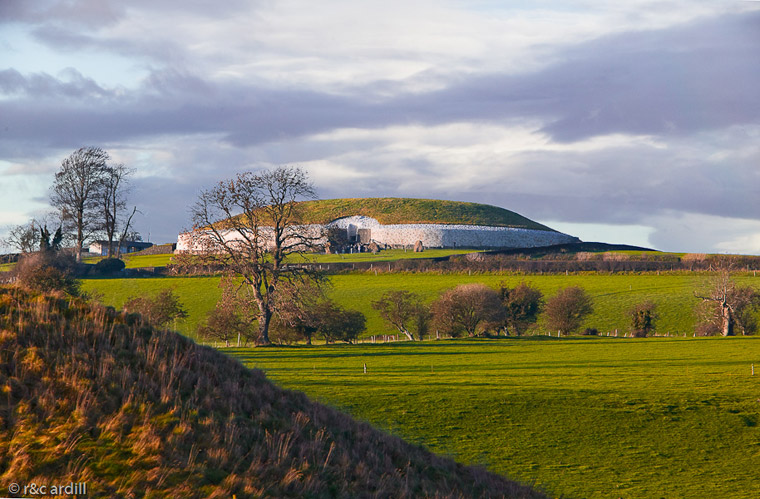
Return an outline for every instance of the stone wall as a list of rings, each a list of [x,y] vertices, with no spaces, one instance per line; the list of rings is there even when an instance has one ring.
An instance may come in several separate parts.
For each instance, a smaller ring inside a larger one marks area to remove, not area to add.
[[[417,241],[421,241],[424,246],[430,248],[522,248],[546,246],[558,244],[577,242],[577,238],[557,232],[518,228],[464,225],[434,224],[402,224],[380,226],[372,229],[371,236],[374,241],[392,246],[405,246],[412,245]]]
[[[349,237],[353,237],[359,229],[370,229],[372,241],[394,247],[412,246],[419,240],[427,248],[454,248],[458,247],[475,248],[521,248],[547,246],[551,245],[578,242],[577,238],[559,232],[519,228],[447,224],[404,224],[382,225],[375,219],[363,216],[352,216],[333,221],[327,225],[347,229]]]

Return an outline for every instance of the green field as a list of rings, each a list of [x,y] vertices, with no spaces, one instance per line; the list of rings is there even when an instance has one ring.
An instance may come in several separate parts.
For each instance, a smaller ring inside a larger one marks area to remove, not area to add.
[[[541,289],[546,298],[553,295],[559,288],[574,285],[583,287],[593,296],[595,311],[586,320],[583,327],[595,327],[604,334],[617,332],[620,336],[627,332],[628,324],[625,311],[635,304],[647,300],[657,303],[660,316],[657,330],[663,334],[692,335],[695,322],[694,308],[698,301],[693,294],[708,278],[704,275],[691,273],[633,274],[525,275],[484,274],[382,273],[362,272],[330,276],[332,286],[328,293],[345,307],[362,311],[367,317],[367,336],[381,334],[395,334],[371,307],[370,303],[389,289],[406,289],[420,294],[430,303],[443,291],[462,283],[481,282],[496,288],[503,282],[508,286],[515,286],[523,280]],[[100,294],[105,304],[120,307],[130,297],[156,293],[165,286],[174,289],[189,311],[189,318],[177,324],[177,330],[192,337],[196,326],[214,306],[220,294],[218,277],[157,277],[159,278],[83,279],[83,291]],[[740,284],[760,286],[760,277],[749,275],[734,277]]]
[[[306,254],[302,256],[294,256],[288,260],[294,262],[306,261],[316,263],[336,263],[340,262],[344,263],[361,262],[380,262],[415,259],[437,258],[477,252],[483,250],[469,249],[427,249],[422,252],[415,253],[412,249],[390,249],[383,250],[375,254],[371,253],[326,254]]]
[[[562,339],[535,337],[518,339],[441,341],[368,345],[227,350],[250,366],[262,369],[281,386],[306,392],[311,397],[335,406],[394,434],[465,463],[479,464],[522,481],[538,484],[555,496],[587,498],[757,498],[757,470],[760,465],[760,374],[751,377],[751,362],[760,369],[760,338],[585,338]]]
[[[520,480],[539,484],[556,496],[605,498],[754,497],[755,471],[760,462],[760,338],[693,338],[695,290],[706,283],[708,275],[683,272],[655,274],[588,274],[551,275],[389,273],[359,272],[331,276],[330,294],[342,305],[366,313],[369,335],[394,334],[368,304],[389,289],[408,289],[432,301],[445,289],[467,282],[514,286],[524,279],[550,296],[563,286],[582,285],[594,298],[595,311],[584,324],[606,332],[618,329],[621,336],[627,329],[626,308],[649,298],[659,304],[658,332],[679,335],[665,338],[552,338],[537,336],[516,339],[439,341],[254,349],[225,349],[249,365],[264,369],[279,385],[298,390],[436,452],[450,455],[465,463],[477,463]],[[155,293],[166,287],[173,288],[191,314],[176,327],[190,336],[220,295],[218,277],[164,277],[160,278],[84,279],[83,290],[102,294],[102,302],[120,307],[128,297]],[[748,274],[734,276],[740,285],[760,285],[760,278]],[[757,363],[758,377],[751,376],[751,363]]]
[[[123,259],[127,268],[154,267],[162,267],[169,264],[173,254],[157,254],[155,255],[143,255],[125,256]]]
[[[384,250],[378,253],[320,254],[306,254],[302,256],[295,255],[288,259],[289,262],[298,263],[302,262],[319,263],[348,263],[371,262],[381,262],[414,259],[436,258],[471,253],[479,251],[471,249],[428,249],[423,252],[416,253],[412,250],[394,249],[390,250]],[[127,268],[160,267],[170,265],[173,254],[158,254],[156,255],[142,255],[122,256]],[[95,264],[105,257],[88,257],[84,258],[85,263]]]
[[[186,309],[189,315],[187,319],[176,321],[172,328],[190,337],[195,337],[194,332],[198,324],[214,306],[221,295],[221,291],[218,287],[220,278],[216,277],[162,277],[158,278],[103,278],[81,279],[82,290],[104,304],[121,308],[127,300],[134,297],[155,295],[164,288],[172,289]]]
[[[157,267],[165,266],[169,264],[173,254],[157,254],[155,255],[122,255],[122,259],[125,263],[126,268]],[[89,256],[83,258],[83,263],[94,264],[106,258],[102,256]]]

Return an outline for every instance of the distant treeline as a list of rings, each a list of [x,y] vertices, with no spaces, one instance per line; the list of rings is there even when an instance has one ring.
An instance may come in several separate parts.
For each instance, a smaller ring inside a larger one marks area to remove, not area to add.
[[[443,259],[432,259],[400,260],[389,262],[372,262],[310,264],[327,272],[365,271],[392,272],[461,272],[465,271],[482,272],[493,272],[510,271],[530,273],[601,272],[645,272],[668,271],[709,271],[714,269],[715,265],[710,259],[701,260],[663,259],[618,260],[597,258],[591,259],[517,259],[512,255],[490,255],[473,254],[462,256],[454,256]],[[760,270],[760,257],[736,257],[734,266],[738,270]]]

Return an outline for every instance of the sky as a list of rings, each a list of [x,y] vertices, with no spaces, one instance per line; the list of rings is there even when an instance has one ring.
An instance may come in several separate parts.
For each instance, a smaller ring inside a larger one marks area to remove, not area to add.
[[[49,211],[49,189],[63,159],[83,145],[105,148],[114,161],[134,169],[129,202],[140,209],[135,228],[154,243],[172,242],[189,224],[189,208],[203,190],[242,171],[297,164],[308,173],[320,198],[385,196],[432,198],[485,203],[505,208],[587,241],[635,244],[668,251],[760,254],[760,1],[691,0],[610,2],[605,0],[551,1],[437,0],[276,0],[1,0],[0,5],[0,227],[20,224]]]

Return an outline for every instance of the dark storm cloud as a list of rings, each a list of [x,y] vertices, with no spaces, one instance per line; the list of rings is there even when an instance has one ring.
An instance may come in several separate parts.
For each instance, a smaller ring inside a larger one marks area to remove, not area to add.
[[[14,130],[3,138],[39,136],[39,114],[46,113],[45,135],[54,144],[69,136],[85,142],[159,134],[214,132],[226,135],[232,144],[245,146],[317,133],[343,127],[375,128],[398,124],[418,123],[430,125],[469,120],[503,121],[538,118],[546,124],[544,130],[560,142],[613,133],[675,135],[760,121],[760,65],[750,63],[760,50],[760,12],[708,20],[675,29],[623,34],[580,45],[562,52],[557,61],[540,72],[518,75],[459,75],[443,90],[377,99],[357,89],[346,97],[295,88],[280,88],[212,82],[186,72],[154,72],[140,88],[117,98],[81,76],[67,83],[42,74],[23,78],[12,70],[2,72],[0,87],[5,93],[23,88],[27,98],[1,102],[3,114],[14,118]],[[34,103],[49,96],[48,89],[71,97],[82,91],[83,98],[79,106],[46,101],[44,108]],[[106,101],[94,107],[89,100],[88,93]]]
[[[535,117],[550,121],[543,130],[556,140],[570,142],[594,136],[614,133],[676,135],[760,121],[760,65],[751,63],[760,51],[760,11],[697,22],[676,28],[609,36],[559,52],[558,61],[537,73],[518,75],[490,75],[469,79],[436,93],[405,98],[395,103],[399,109],[408,109],[409,115],[427,123],[461,119],[497,120],[511,117]]]

